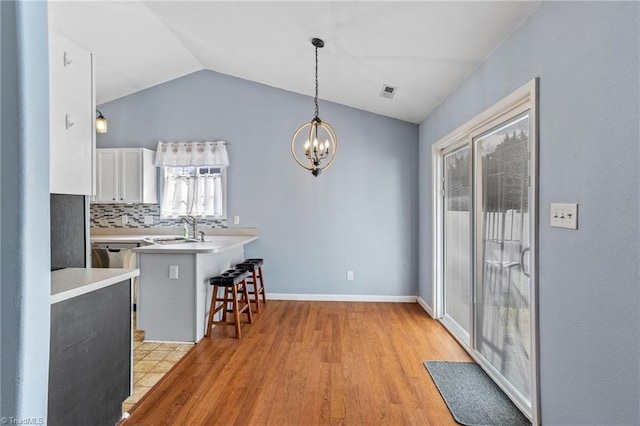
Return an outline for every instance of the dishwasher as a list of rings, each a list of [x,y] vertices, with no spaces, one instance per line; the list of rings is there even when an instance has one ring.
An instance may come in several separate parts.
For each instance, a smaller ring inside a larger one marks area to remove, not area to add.
[[[91,262],[92,268],[118,268],[133,269],[137,268],[137,255],[131,250],[147,244],[136,242],[101,243],[96,242],[91,245]],[[133,296],[134,310],[137,302],[137,283],[138,279],[136,276],[133,280]]]

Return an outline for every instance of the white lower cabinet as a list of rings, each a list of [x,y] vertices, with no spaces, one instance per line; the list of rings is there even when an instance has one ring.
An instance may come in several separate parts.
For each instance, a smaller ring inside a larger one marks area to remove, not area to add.
[[[97,173],[96,196],[95,202],[100,203],[158,203],[157,188],[157,169],[153,164],[154,151],[143,148],[107,148],[105,149],[97,149]]]

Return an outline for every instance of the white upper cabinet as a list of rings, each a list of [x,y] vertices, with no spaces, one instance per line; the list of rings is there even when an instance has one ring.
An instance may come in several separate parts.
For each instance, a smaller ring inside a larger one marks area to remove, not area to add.
[[[143,201],[143,163],[142,158],[143,154],[142,150],[132,150],[124,149],[120,151],[120,192],[121,200],[126,201],[139,202]]]
[[[157,203],[157,169],[153,164],[154,152],[144,148],[112,148],[108,149],[97,149],[97,169],[96,202],[101,203]]]
[[[97,149],[97,163],[96,194],[96,201],[101,202],[117,202],[119,198],[118,183],[119,183],[118,174],[118,149]]]
[[[95,98],[93,84],[93,59],[91,54],[63,36],[50,29],[49,34],[50,119],[50,193],[90,195],[94,193],[95,111]]]

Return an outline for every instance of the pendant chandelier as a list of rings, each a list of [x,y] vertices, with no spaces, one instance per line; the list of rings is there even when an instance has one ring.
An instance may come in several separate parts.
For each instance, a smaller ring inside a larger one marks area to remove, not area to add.
[[[324,41],[318,38],[313,38],[311,42],[315,49],[315,95],[314,99],[315,107],[315,115],[313,119],[299,127],[294,134],[291,143],[291,151],[294,158],[300,166],[310,171],[316,177],[325,169],[331,165],[336,155],[338,144],[336,135],[334,130],[328,123],[323,121],[319,118],[318,97],[318,48],[324,47]],[[302,162],[296,151],[301,154],[304,152],[304,157],[307,159]]]

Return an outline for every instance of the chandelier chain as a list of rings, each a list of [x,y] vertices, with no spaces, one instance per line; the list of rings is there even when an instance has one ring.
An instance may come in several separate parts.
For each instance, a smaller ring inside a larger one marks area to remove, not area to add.
[[[315,96],[314,100],[315,106],[315,118],[318,118],[319,115],[318,98],[318,48],[316,45],[315,50]]]

